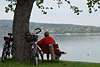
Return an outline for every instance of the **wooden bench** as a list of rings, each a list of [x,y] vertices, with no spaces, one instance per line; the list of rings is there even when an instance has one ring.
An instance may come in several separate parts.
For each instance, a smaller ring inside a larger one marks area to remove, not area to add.
[[[50,44],[48,45],[44,45],[41,47],[40,45],[41,50],[42,48],[43,54],[47,54],[47,60],[49,60],[49,53],[51,56],[51,60],[59,60],[59,59],[61,55],[61,54],[65,54],[65,52],[61,52],[59,49],[58,44],[53,44],[55,45]],[[43,56],[44,55],[41,55],[42,61],[44,59]]]

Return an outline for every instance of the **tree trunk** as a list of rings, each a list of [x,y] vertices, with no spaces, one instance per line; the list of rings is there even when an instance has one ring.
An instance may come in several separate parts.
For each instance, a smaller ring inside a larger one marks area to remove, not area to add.
[[[13,30],[14,44],[14,50],[15,54],[14,55],[14,59],[20,61],[30,61],[31,59],[31,47],[30,46],[26,41],[24,37],[25,37],[25,33],[28,32],[29,32],[29,21],[32,9],[33,5],[33,4],[35,0],[17,0],[17,3],[14,16],[13,25]]]

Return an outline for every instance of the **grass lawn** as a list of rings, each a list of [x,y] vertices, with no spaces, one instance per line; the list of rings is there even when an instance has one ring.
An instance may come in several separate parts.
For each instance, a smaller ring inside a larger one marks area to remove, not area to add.
[[[80,62],[76,62],[62,61],[47,61],[41,62],[40,60],[39,64],[40,65],[36,67],[100,67],[100,64],[96,63],[88,63]],[[12,60],[8,60],[7,62],[1,62],[0,60],[0,67],[35,67],[33,63],[20,62]]]

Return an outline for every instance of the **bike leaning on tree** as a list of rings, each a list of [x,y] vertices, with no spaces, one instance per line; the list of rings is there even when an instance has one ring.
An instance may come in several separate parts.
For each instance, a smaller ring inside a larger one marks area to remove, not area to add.
[[[28,42],[31,47],[31,53],[32,51],[31,57],[34,63],[35,66],[36,64],[36,67],[39,63],[39,54],[40,54],[42,58],[43,53],[41,49],[37,44],[38,39],[38,35],[41,31],[41,29],[40,28],[36,28],[35,31],[37,31],[33,34],[29,32],[26,32],[25,34],[25,38],[27,42]]]
[[[35,31],[37,31],[33,34],[29,33],[31,32],[26,32],[25,34],[25,38],[27,42],[28,42],[31,47],[31,53],[32,51],[31,55],[31,59],[34,61],[34,65],[38,65],[39,59],[39,54],[42,56],[43,53],[41,49],[37,44],[38,39],[38,35],[41,31],[41,29],[40,28],[36,28]],[[9,58],[11,58],[12,55],[13,57],[14,51],[14,46],[12,45],[14,45],[13,41],[13,37],[12,33],[8,33],[8,36],[4,37],[5,44],[4,42],[2,54],[1,61],[4,62]]]

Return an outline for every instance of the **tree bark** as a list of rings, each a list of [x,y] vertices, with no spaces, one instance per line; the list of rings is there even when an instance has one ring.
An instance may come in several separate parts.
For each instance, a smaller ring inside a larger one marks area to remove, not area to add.
[[[30,61],[31,59],[31,47],[30,46],[26,41],[24,37],[25,37],[25,33],[28,32],[29,32],[29,21],[32,9],[33,5],[33,4],[35,0],[17,0],[17,4],[15,10],[14,18],[13,23],[13,31],[14,45],[14,59],[20,61]]]

